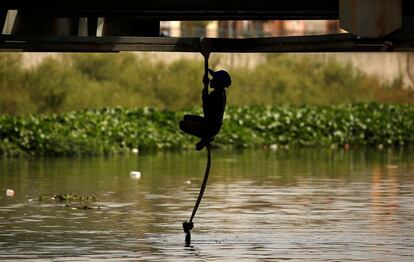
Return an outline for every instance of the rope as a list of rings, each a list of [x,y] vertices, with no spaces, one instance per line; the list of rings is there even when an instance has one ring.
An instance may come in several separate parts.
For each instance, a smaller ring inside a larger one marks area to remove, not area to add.
[[[191,231],[194,227],[194,223],[192,222],[194,218],[202,199],[207,183],[210,170],[211,162],[211,149],[210,144],[206,144],[207,154],[207,163],[206,167],[203,181],[200,190],[197,200],[194,207],[189,221],[187,221],[183,222],[183,229],[185,234],[185,242],[187,247],[190,246],[191,242]]]
[[[207,163],[205,171],[204,177],[200,190],[198,198],[195,205],[190,219],[190,223],[192,223],[192,221],[196,213],[203,196],[207,183],[208,178],[210,170],[211,162],[211,155],[210,144],[207,144],[206,148],[207,150]]]
[[[204,177],[197,200],[194,207],[189,221],[183,222],[183,229],[185,234],[185,241],[187,248],[191,243],[191,230],[194,226],[193,222],[192,222],[195,216],[202,199],[207,183],[210,170],[211,162],[211,147],[209,142],[206,146],[207,152],[207,162]],[[205,43],[204,38],[200,38],[200,46],[201,52],[204,57],[204,75],[203,80],[204,86],[204,90],[208,90],[209,81],[208,76],[208,61],[210,52],[208,47]]]

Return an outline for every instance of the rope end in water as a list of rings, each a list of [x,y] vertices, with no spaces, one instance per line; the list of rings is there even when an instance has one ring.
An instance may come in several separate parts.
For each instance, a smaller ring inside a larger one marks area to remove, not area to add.
[[[185,241],[186,247],[190,246],[191,242],[191,228],[192,230],[194,226],[193,222],[190,222],[186,221],[184,222],[183,223],[183,228],[185,235],[186,233],[185,237]]]

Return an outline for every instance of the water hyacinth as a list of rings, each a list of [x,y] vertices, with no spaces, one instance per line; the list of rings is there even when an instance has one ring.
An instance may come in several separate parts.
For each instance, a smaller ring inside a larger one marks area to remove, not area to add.
[[[196,138],[185,135],[178,129],[178,123],[184,114],[189,113],[201,114],[200,109],[176,111],[151,108],[127,109],[117,107],[94,110],[88,110],[52,115],[0,116],[0,155],[15,156],[24,154],[35,155],[67,156],[74,155],[107,155],[131,152],[135,150],[152,150],[193,148]],[[336,106],[259,106],[227,107],[223,127],[213,143],[218,147],[235,147],[240,148],[276,145],[319,146],[346,145],[389,146],[414,144],[414,105],[396,105],[371,103]]]

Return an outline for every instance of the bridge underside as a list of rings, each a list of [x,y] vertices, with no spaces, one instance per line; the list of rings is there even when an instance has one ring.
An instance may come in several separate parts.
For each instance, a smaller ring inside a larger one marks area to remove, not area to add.
[[[0,3],[0,8],[10,10],[10,9],[26,11],[44,15],[52,15],[66,17],[88,17],[92,16],[107,17],[138,17],[144,19],[167,20],[234,20],[238,19],[249,20],[267,20],[294,19],[298,20],[307,19],[338,19],[339,15],[338,10],[339,0],[292,0],[288,1],[274,0],[257,0],[253,1],[227,0],[207,0],[203,1],[185,0],[154,0],[148,1],[126,0],[73,0],[67,1],[45,0],[2,0]]]
[[[286,53],[293,52],[297,53],[306,52],[389,52],[393,51],[402,52],[409,52],[414,50],[414,42],[394,42],[378,39],[360,39],[350,34],[337,34],[335,35],[284,37],[252,38],[237,39],[215,38],[205,38],[209,43],[211,52],[224,53]],[[132,51],[150,51],[173,52],[200,52],[200,38],[145,37],[85,37],[69,36],[63,37],[45,36],[31,37],[3,36],[1,40],[0,47],[3,51],[47,52],[109,52]]]
[[[9,10],[17,10],[17,16],[11,31],[0,36],[0,51],[61,52],[108,52],[133,51],[200,52],[200,38],[176,38],[159,36],[159,21],[212,20],[307,20],[316,19],[345,21],[343,25],[350,24],[351,33],[317,36],[276,37],[235,39],[231,38],[211,38],[207,40],[210,44],[212,52],[347,52],[414,51],[414,1],[406,0],[365,0],[372,5],[364,6],[357,0],[292,0],[288,1],[260,0],[249,1],[221,0],[196,1],[192,0],[155,0],[147,1],[125,0],[73,0],[67,1],[45,0],[1,0],[0,5],[0,29],[5,23]],[[96,36],[97,18],[105,18],[105,21],[112,21],[114,26],[102,36]],[[79,19],[88,21],[86,35],[79,35]],[[370,23],[376,25],[381,24],[380,32],[374,36],[375,32],[367,32]],[[66,24],[65,31],[58,31],[55,25],[62,22],[62,18]],[[370,9],[374,6],[381,5],[376,11]],[[129,31],[124,28],[130,27]]]

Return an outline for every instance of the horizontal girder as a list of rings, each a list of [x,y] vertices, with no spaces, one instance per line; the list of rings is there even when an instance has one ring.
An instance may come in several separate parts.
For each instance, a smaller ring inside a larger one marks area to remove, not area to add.
[[[63,37],[51,36],[38,36],[34,37],[26,36],[20,36],[4,35],[0,37],[0,51],[54,52],[109,52],[132,51],[153,51],[176,52],[200,52],[200,38],[145,37],[89,37],[67,36]],[[219,38],[204,38],[210,48],[210,52],[261,53],[305,52],[365,52],[398,51],[405,52],[414,50],[414,42],[394,42],[377,39],[361,39],[349,34],[338,34],[334,35],[310,36],[284,37],[256,38],[233,39]]]

